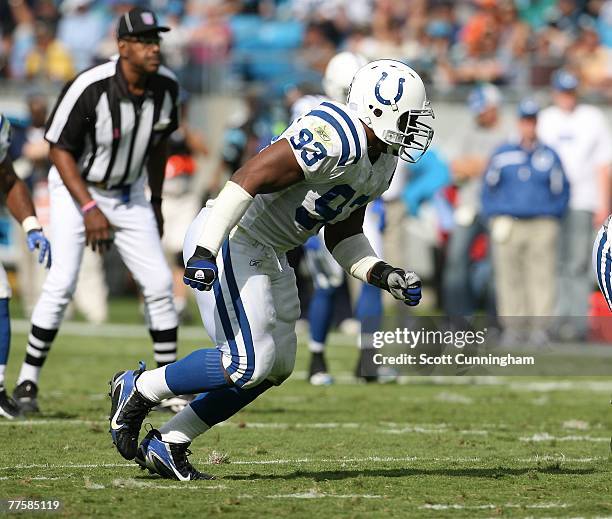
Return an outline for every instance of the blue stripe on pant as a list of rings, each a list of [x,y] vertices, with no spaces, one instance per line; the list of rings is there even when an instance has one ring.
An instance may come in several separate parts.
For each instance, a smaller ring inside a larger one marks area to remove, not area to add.
[[[227,281],[228,286],[233,307],[238,320],[239,328],[241,332],[245,347],[247,364],[244,372],[238,380],[233,379],[236,386],[241,387],[250,380],[254,372],[255,366],[255,359],[254,346],[250,327],[244,306],[241,300],[239,291],[232,265],[229,244],[227,239],[223,245],[222,252],[224,271],[223,275]],[[219,280],[213,286],[217,308],[221,321],[223,329],[229,345],[232,358],[232,362],[226,370],[231,377],[240,367],[240,354],[229,315],[227,310]]]
[[[611,302],[612,288],[611,275],[612,263],[609,248],[605,254],[605,269],[602,273],[602,260],[606,243],[608,239],[607,231],[604,230],[600,239],[597,251],[596,260],[596,268],[598,283],[601,291],[605,297],[609,307],[612,309],[612,300]]]

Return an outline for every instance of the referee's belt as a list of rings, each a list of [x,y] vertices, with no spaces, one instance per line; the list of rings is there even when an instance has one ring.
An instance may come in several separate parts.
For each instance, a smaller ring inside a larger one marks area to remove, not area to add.
[[[123,203],[129,203],[130,199],[132,185],[127,185],[114,188],[110,188],[103,182],[93,182],[87,181],[86,184],[91,187],[98,189],[105,192],[110,196],[120,196]]]

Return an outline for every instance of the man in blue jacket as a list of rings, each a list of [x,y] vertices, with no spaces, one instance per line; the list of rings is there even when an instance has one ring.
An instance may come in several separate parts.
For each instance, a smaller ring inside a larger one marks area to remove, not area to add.
[[[489,221],[495,273],[497,308],[505,328],[505,339],[509,344],[513,340],[526,339],[532,344],[539,344],[546,341],[545,323],[541,316],[553,316],[555,301],[557,240],[559,235],[559,221],[566,210],[569,198],[569,185],[557,153],[551,148],[538,141],[536,134],[537,118],[539,107],[533,100],[526,99],[519,104],[518,139],[503,144],[491,156],[484,178],[482,197],[483,214]],[[521,317],[533,319],[511,319],[514,317]],[[529,333],[529,337],[523,337],[523,333]]]

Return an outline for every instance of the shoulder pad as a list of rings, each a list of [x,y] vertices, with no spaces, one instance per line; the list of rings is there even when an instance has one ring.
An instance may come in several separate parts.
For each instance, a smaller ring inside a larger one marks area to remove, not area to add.
[[[320,140],[332,143],[339,157],[338,166],[354,164],[360,160],[367,148],[367,142],[364,128],[359,120],[347,107],[337,103],[325,101],[308,113],[306,117],[310,119],[310,124]]]

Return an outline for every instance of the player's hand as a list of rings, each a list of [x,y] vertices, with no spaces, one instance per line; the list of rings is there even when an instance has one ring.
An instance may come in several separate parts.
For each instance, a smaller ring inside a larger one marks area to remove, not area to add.
[[[211,289],[218,276],[218,271],[215,257],[210,251],[203,247],[197,246],[193,255],[188,261],[185,268],[183,279],[185,284],[195,289],[202,291],[207,291]]]
[[[95,206],[84,214],[84,221],[86,233],[86,245],[91,247],[94,252],[96,251],[103,253],[109,250],[112,244],[112,237],[110,223],[103,213]]]
[[[157,202],[152,202],[152,207],[156,221],[157,225],[158,231],[160,238],[163,236],[164,230],[164,220],[161,207],[161,201]]]
[[[49,240],[44,235],[41,229],[35,229],[28,232],[26,237],[28,249],[33,252],[35,249],[39,249],[39,253],[38,262],[46,267],[44,268],[50,268],[52,260],[51,255],[51,248]]]
[[[386,281],[389,291],[393,296],[394,298],[402,301],[409,306],[417,306],[422,298],[421,289],[421,280],[413,271],[406,272],[402,269],[396,268],[391,271],[388,276]]]

